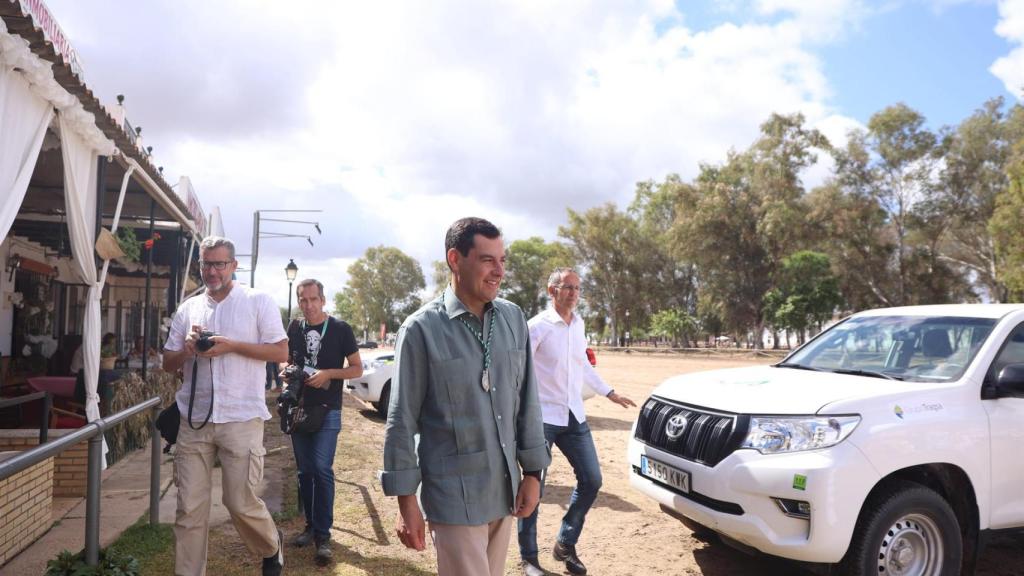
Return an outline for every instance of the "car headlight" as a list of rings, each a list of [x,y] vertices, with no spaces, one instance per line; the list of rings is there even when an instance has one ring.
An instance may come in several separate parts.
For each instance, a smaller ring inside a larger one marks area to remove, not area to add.
[[[765,417],[759,416],[751,417],[749,431],[741,447],[754,449],[763,454],[770,454],[811,450],[826,448],[837,444],[846,438],[855,428],[862,418],[858,415],[849,416],[829,416]]]

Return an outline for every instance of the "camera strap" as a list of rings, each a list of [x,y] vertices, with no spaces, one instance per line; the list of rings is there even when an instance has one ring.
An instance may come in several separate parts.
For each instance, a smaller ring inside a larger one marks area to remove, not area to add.
[[[210,405],[208,413],[202,423],[197,428],[193,423],[192,417],[194,405],[198,371],[199,357],[195,355],[193,363],[191,383],[187,419],[190,428],[194,430],[200,430],[207,424],[212,416],[214,401],[213,370],[212,372],[212,357],[210,360],[211,387]]]

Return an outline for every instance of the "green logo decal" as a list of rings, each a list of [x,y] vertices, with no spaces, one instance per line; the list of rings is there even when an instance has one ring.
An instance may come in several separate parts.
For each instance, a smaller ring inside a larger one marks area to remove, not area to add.
[[[793,478],[793,488],[802,491],[806,489],[806,483],[807,479],[805,475],[795,474]]]

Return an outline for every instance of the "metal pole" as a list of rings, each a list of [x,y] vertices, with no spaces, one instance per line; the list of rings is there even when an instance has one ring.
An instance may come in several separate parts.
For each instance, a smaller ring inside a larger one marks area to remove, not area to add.
[[[159,523],[160,477],[160,460],[161,456],[160,441],[160,435],[156,426],[156,422],[160,411],[160,405],[155,405],[152,410],[152,420],[150,428],[151,438],[151,467],[150,490],[150,523],[153,527]]]
[[[98,565],[99,545],[100,493],[102,458],[103,424],[100,419],[100,431],[88,440],[88,477],[86,507],[86,563],[90,566]]]
[[[156,201],[151,199],[149,226],[149,233],[150,247],[147,251],[146,276],[145,279],[145,293],[143,327],[142,366],[142,377],[144,381],[147,378],[149,341],[151,333],[151,281],[152,275],[153,253],[155,249],[154,231],[155,225],[155,215]]]
[[[167,233],[170,238],[169,241],[174,248],[172,253],[171,268],[168,286],[166,292],[166,309],[168,315],[172,315],[176,309],[177,303],[178,283],[180,279],[181,261],[183,250],[181,233],[177,231]]]
[[[258,248],[260,211],[258,210],[254,211],[253,220],[253,226],[252,247],[250,257],[251,261],[250,274],[250,287],[255,288],[255,274],[257,262]]]
[[[106,156],[97,156],[96,182],[97,186],[96,219],[94,229],[94,239],[99,237],[100,230],[103,225],[103,216],[106,187],[105,183],[107,158]],[[98,255],[94,254],[94,259],[98,267],[102,265],[102,261]]]
[[[286,322],[290,322],[291,318],[292,294],[292,281],[289,281],[288,298],[288,311],[287,315]]]
[[[48,431],[50,415],[52,404],[52,398],[50,392],[46,392],[43,401],[42,422],[41,420],[39,435],[39,445],[45,444],[48,440]]]

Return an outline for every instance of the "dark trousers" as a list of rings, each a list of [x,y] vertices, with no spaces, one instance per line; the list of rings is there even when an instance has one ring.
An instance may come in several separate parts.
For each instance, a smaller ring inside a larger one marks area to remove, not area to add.
[[[338,435],[341,429],[341,410],[329,410],[325,416],[322,428],[318,432],[310,434],[296,433],[291,434],[298,471],[299,488],[307,527],[312,528],[315,536],[322,539],[329,538],[333,520],[333,510],[335,494],[335,478],[333,467]]]
[[[586,422],[579,423],[570,411],[568,426],[558,426],[544,423],[545,437],[549,445],[558,447],[573,468],[577,482],[570,499],[569,506],[563,518],[557,539],[563,544],[575,546],[582,531],[586,515],[596,499],[599,490],[602,484],[600,465],[590,429]],[[536,558],[538,554],[536,527],[539,508],[539,504],[530,517],[518,520],[518,538],[521,558]],[[547,473],[546,469],[542,474],[541,487],[542,496]]]

